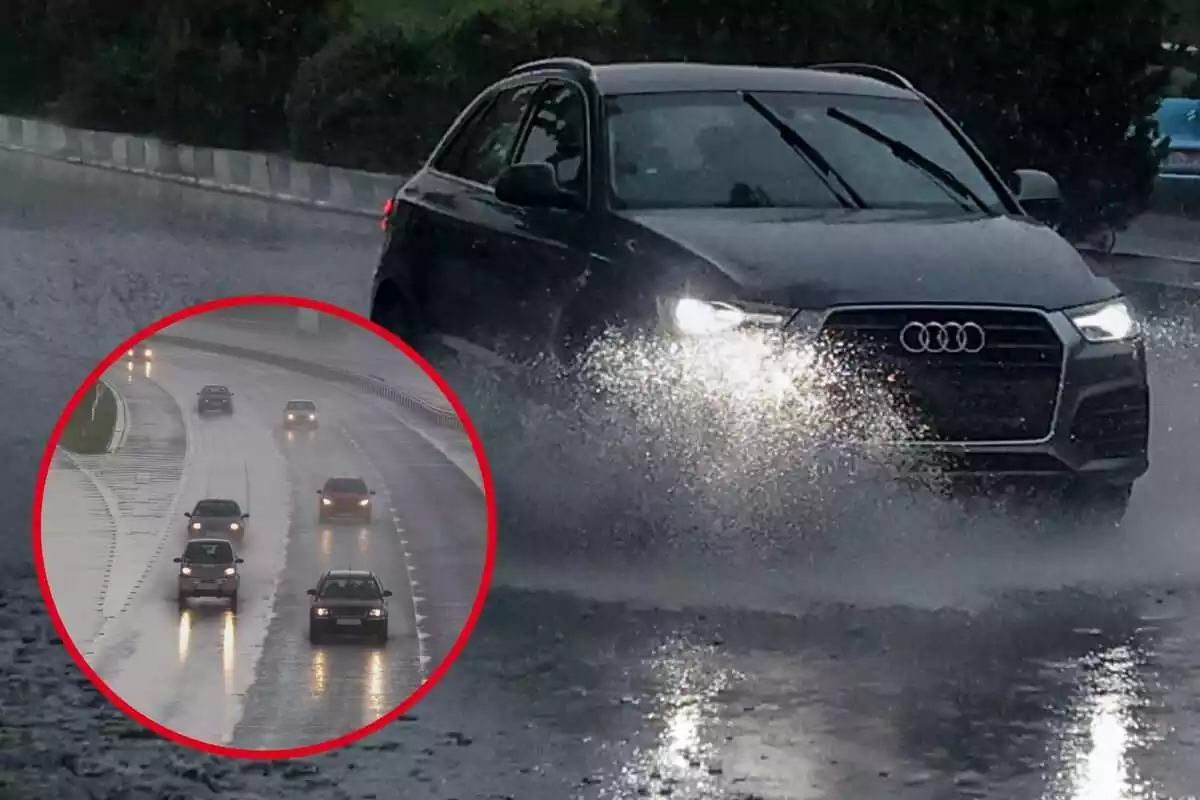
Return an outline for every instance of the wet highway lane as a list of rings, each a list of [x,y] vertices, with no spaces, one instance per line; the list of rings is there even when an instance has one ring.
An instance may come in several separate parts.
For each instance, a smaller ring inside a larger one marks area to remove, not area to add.
[[[547,564],[507,558],[501,531],[499,589],[462,661],[409,719],[344,754],[314,759],[318,776],[289,766],[242,771],[128,736],[48,645],[45,626],[25,611],[31,587],[8,579],[0,650],[19,660],[21,688],[10,682],[0,692],[6,751],[33,737],[55,757],[24,784],[62,797],[167,779],[199,797],[220,796],[209,785],[249,789],[265,797],[388,797],[401,779],[412,797],[620,798],[670,789],[672,797],[863,797],[1132,798],[1137,785],[1157,787],[1159,797],[1184,798],[1200,792],[1200,692],[1193,676],[1200,639],[1193,627],[1200,547],[1196,529],[1195,360],[1177,364],[1157,395],[1154,473],[1139,489],[1126,544],[1075,539],[1044,541],[985,531],[956,544],[953,531],[928,542],[857,529],[833,563],[755,567],[701,558],[611,564],[591,556]],[[29,466],[55,411],[107,343],[93,337],[98,308],[121,319],[105,325],[113,340],[185,300],[245,290],[295,291],[360,307],[376,241],[369,220],[355,248],[318,215],[287,208],[275,222],[233,223],[227,216],[247,200],[220,198],[182,223],[153,201],[112,203],[130,179],[111,175],[106,192],[75,187],[76,168],[52,166],[5,181],[20,190],[0,197],[0,250],[17,252],[16,265],[4,272],[4,296],[16,299],[5,341],[28,395],[42,402],[17,408],[0,431],[16,456],[5,465],[10,486],[33,488]],[[62,770],[56,757],[85,754],[84,740],[98,740],[136,766],[85,778]],[[7,516],[23,544],[27,492],[13,491]],[[338,257],[311,249],[324,236]]]

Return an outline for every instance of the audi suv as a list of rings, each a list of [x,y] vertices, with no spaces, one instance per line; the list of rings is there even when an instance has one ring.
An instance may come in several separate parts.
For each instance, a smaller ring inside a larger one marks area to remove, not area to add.
[[[1001,175],[947,113],[900,74],[869,64],[826,64],[800,69],[676,63],[596,64],[557,57],[517,67],[470,102],[420,170],[399,188],[383,209],[384,244],[372,283],[371,318],[415,345],[520,365],[551,357],[569,367],[606,331],[650,331],[689,340],[767,334],[786,346],[819,345],[835,351],[867,380],[901,400],[921,425],[902,445],[938,458],[943,475],[1051,481],[1086,509],[1121,518],[1135,481],[1148,470],[1149,396],[1145,348],[1135,313],[1116,285],[1098,274],[1052,226],[1063,210],[1058,183],[1045,172],[1027,169]]]
[[[309,641],[318,645],[330,636],[342,635],[370,637],[380,644],[386,643],[389,635],[387,598],[392,597],[392,591],[384,589],[378,577],[371,571],[347,569],[327,571],[319,580],[316,587],[306,591],[310,598]]]

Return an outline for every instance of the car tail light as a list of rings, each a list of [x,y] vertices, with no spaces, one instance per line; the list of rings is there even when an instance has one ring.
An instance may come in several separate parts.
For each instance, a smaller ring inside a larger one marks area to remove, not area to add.
[[[395,201],[394,197],[390,197],[385,202],[380,222],[380,226],[381,230],[386,231],[389,225],[391,216],[395,206]]]

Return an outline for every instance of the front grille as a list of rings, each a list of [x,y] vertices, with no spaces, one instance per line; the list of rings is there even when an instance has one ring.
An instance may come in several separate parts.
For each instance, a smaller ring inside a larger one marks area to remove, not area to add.
[[[1057,403],[1064,347],[1048,320],[1038,312],[1019,310],[944,308],[872,308],[835,310],[826,319],[818,342],[855,381],[883,389],[913,429],[909,439],[933,442],[970,442],[1038,440],[1050,435]],[[978,353],[910,353],[901,345],[901,330],[911,323],[974,323],[984,330],[986,339]]]
[[[355,606],[329,606],[329,611],[331,616],[340,617],[365,617],[369,616],[370,608]]]
[[[1083,401],[1078,408],[1071,431],[1071,440],[1091,448],[1093,458],[1111,458],[1136,457],[1145,451],[1149,427],[1149,404],[1148,391],[1143,387],[1118,390],[1090,397]]]

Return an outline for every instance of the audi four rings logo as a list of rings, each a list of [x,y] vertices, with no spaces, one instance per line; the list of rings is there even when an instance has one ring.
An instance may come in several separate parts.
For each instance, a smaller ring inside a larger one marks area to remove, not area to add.
[[[978,353],[984,349],[986,342],[986,336],[982,327],[974,322],[959,323],[921,322],[914,321],[907,324],[902,328],[899,338],[901,346],[910,353],[917,354],[923,353],[970,354]]]

